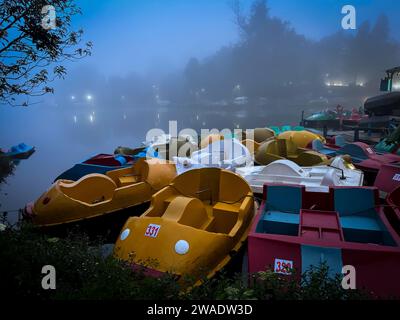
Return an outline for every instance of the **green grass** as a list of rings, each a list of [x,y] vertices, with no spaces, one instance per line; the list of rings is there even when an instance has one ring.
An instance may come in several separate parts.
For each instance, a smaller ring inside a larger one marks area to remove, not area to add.
[[[31,298],[43,300],[96,300],[167,299],[207,299],[216,300],[220,299],[301,300],[333,300],[368,299],[369,297],[361,292],[352,290],[348,291],[342,289],[340,277],[331,280],[328,276],[328,268],[324,266],[312,269],[302,276],[283,277],[269,270],[248,276],[248,281],[244,280],[241,274],[220,274],[215,278],[204,281],[203,285],[196,287],[189,291],[182,289],[171,274],[158,278],[146,277],[141,270],[134,270],[126,263],[117,260],[111,256],[104,257],[101,241],[91,241],[83,235],[73,234],[64,239],[50,238],[39,233],[29,226],[24,226],[18,230],[8,228],[4,231],[0,231],[0,286],[1,294],[10,298]],[[56,269],[56,290],[43,290],[41,286],[42,277],[41,270],[44,265],[53,265]]]

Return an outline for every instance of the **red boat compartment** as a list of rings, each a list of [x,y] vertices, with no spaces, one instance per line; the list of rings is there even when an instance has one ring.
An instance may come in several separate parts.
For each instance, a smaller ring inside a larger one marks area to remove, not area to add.
[[[326,211],[306,210],[302,209],[300,212],[300,221],[299,236],[310,239],[333,241],[343,241],[343,235],[342,230],[340,225],[339,216],[337,212],[331,211]]]

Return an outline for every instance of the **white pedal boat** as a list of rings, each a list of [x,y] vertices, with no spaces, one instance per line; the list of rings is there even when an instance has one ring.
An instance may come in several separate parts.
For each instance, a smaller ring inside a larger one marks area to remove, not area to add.
[[[304,185],[308,191],[323,192],[329,192],[329,186],[362,186],[364,177],[363,172],[354,168],[352,164],[347,163],[342,157],[336,157],[329,166],[327,165],[308,167],[301,167],[289,160],[278,160],[266,166],[257,166],[240,168],[236,168],[235,172],[243,177],[250,185],[254,193],[263,193],[263,187],[264,183],[272,183],[287,184]]]
[[[189,170],[206,167],[213,167],[222,168],[228,170],[235,171],[236,168],[249,166],[253,166],[254,164],[250,151],[237,139],[226,139],[214,142],[202,149],[194,152],[190,158],[178,157],[174,157],[173,159],[176,165],[177,173],[180,174]]]

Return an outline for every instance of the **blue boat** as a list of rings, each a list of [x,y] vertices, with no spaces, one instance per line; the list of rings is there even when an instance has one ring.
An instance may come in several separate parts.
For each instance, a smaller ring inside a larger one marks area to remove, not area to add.
[[[86,175],[95,173],[100,174],[105,174],[110,171],[125,168],[131,166],[139,160],[139,159],[149,157],[158,157],[157,153],[153,149],[148,147],[149,148],[140,148],[136,154],[132,155],[126,155],[116,154],[112,155],[106,154],[102,154],[96,155],[76,164],[71,168],[67,170],[58,176],[54,181],[61,180],[59,179],[66,180],[76,181]]]
[[[0,153],[0,157],[3,158],[8,158],[12,160],[23,160],[27,159],[35,152],[35,148],[32,146],[26,145],[25,143],[21,143],[19,144],[11,147],[9,151],[8,152]]]

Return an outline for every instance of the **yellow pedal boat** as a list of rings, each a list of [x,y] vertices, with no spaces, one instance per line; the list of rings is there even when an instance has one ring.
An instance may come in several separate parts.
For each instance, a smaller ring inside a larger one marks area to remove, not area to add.
[[[174,164],[158,159],[149,159],[151,160],[140,159],[136,164],[131,167],[108,172],[106,175],[98,174],[94,174],[86,175],[76,182],[67,180],[57,180],[27,211],[34,224],[41,227],[48,227],[88,220],[103,216],[150,201],[152,195],[170,183],[176,175],[176,169]]]
[[[278,135],[278,139],[283,139],[292,141],[296,147],[302,148],[306,148],[315,140],[319,140],[324,143],[326,143],[326,139],[323,136],[304,130],[300,131],[286,131]]]
[[[155,275],[168,273],[178,276],[182,282],[188,276],[198,284],[205,277],[210,278],[230,261],[232,253],[237,252],[242,246],[246,239],[254,216],[255,204],[251,188],[245,180],[232,172],[216,168],[203,168],[189,171],[175,178],[171,184],[153,196],[150,208],[141,217],[132,217],[128,219],[115,245],[114,254],[117,258],[127,261],[135,266],[145,267],[146,272]]]
[[[328,159],[326,155],[313,151],[306,149],[297,147],[292,140],[280,139],[274,139],[266,142],[259,146],[255,154],[255,162],[261,165],[267,165],[273,161],[286,159],[290,160],[294,162],[300,166],[312,166],[326,163]]]

